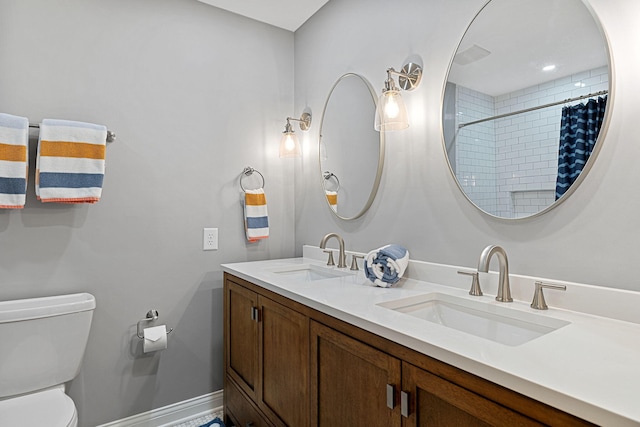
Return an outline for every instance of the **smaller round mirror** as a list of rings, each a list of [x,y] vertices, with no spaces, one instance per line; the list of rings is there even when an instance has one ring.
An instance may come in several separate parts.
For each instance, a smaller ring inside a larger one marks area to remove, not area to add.
[[[331,211],[342,220],[350,220],[359,218],[368,210],[376,196],[381,176],[384,160],[384,132],[376,132],[372,125],[374,121],[377,100],[375,92],[370,83],[362,76],[352,73],[347,73],[339,78],[331,88],[324,107],[320,126],[319,149],[319,161],[323,194]]]

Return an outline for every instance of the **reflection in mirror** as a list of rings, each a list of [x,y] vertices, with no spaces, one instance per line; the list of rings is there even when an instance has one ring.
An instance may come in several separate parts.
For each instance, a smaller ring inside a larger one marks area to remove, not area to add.
[[[323,193],[332,212],[340,218],[346,220],[359,218],[368,210],[376,195],[381,175],[384,159],[384,132],[376,132],[371,125],[374,118],[376,106],[376,95],[370,83],[360,75],[349,73],[340,77],[332,87],[326,101],[320,127],[319,150],[319,160]]]
[[[581,0],[491,0],[479,13],[468,28],[453,58],[445,88],[443,103],[443,128],[445,148],[451,169],[460,187],[471,202],[486,213],[503,218],[523,218],[548,210],[566,198],[575,188],[593,162],[599,146],[596,141],[604,124],[610,77],[608,49],[599,25]]]

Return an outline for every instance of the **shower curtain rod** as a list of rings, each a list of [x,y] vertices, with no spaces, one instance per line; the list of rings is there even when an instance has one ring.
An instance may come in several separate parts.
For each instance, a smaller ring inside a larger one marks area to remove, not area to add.
[[[458,125],[458,129],[475,124],[481,123],[487,121],[503,118],[519,114],[533,111],[553,106],[575,101],[583,99],[607,94],[609,90],[603,90],[601,91],[585,95],[567,99],[538,106],[520,110],[495,116],[477,120],[471,122],[463,123]]]
[[[111,142],[115,141],[116,136],[114,132],[110,130],[107,130],[107,133],[106,142]],[[41,125],[37,124],[33,124],[29,123],[29,128],[35,128],[39,129]]]

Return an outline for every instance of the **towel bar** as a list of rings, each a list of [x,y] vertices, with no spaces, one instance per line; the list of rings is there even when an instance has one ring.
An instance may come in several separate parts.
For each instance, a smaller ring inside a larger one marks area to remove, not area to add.
[[[113,132],[109,130],[107,130],[107,133],[106,142],[111,142],[115,141],[116,137],[116,134]],[[39,129],[41,125],[37,124],[29,124],[30,129],[31,128],[35,128]]]

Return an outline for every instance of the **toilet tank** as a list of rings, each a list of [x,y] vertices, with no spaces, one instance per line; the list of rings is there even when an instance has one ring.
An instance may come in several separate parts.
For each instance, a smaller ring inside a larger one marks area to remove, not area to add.
[[[96,306],[94,295],[86,293],[7,301],[0,301],[0,398],[26,393],[65,383],[77,376],[85,351],[94,310]]]

